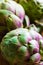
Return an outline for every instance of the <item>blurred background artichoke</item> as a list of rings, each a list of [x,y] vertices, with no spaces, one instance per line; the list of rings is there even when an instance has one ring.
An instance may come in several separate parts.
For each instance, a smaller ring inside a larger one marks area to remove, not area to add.
[[[41,5],[39,0],[38,1],[36,0],[14,0],[17,2],[21,4],[24,8],[26,13],[29,17],[31,21],[32,24],[32,20],[33,21],[37,19],[41,19],[43,16],[43,6]]]

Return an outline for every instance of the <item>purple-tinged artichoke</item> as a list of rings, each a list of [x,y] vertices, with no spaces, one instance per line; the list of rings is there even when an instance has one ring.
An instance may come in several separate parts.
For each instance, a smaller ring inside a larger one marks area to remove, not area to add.
[[[32,64],[30,65],[35,64],[33,65],[39,64],[39,63],[42,59],[43,56],[41,55],[42,53],[41,54],[40,50],[43,51],[40,47],[40,40],[42,39],[38,40],[38,41],[33,38],[29,32],[29,30],[25,28],[20,28],[13,30],[8,33],[4,36],[2,40],[1,44],[0,48],[1,46],[1,52],[3,56],[8,62],[12,64],[22,65],[26,64],[24,65],[28,65]],[[33,29],[33,31],[34,31],[34,30]],[[36,32],[36,31],[35,30],[35,32]],[[38,33],[38,32],[37,31],[37,33]]]
[[[23,27],[23,21],[25,17],[25,12],[23,7],[19,4],[12,0],[7,1],[9,0],[3,0],[1,1],[0,2],[0,30],[1,28],[0,33],[0,41],[1,41],[4,35],[9,31],[14,29]],[[1,35],[1,33],[2,33],[2,34]]]
[[[18,28],[23,27],[23,24],[20,18],[15,15],[11,12],[7,10],[0,10],[0,38],[2,38],[6,33],[7,32],[14,29]],[[0,41],[1,41],[1,40],[0,39]]]
[[[27,43],[28,43],[26,39],[28,39],[29,42],[30,38],[31,38],[32,40],[31,36],[29,37],[28,33],[28,29],[19,28],[19,29],[14,30],[6,34],[3,39],[1,43],[1,48],[2,54],[4,57],[5,58],[10,62],[15,63],[23,61],[21,62],[25,61],[23,60],[29,59],[30,55],[29,51],[27,47]]]

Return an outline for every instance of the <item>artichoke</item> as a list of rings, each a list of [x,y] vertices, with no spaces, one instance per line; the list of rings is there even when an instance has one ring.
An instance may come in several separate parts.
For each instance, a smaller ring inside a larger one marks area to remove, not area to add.
[[[39,65],[40,61],[40,59],[41,61],[43,56],[41,55],[40,51],[42,47],[40,47],[40,42],[42,41],[39,41],[43,38],[39,36],[37,36],[39,38],[40,37],[40,39],[37,40],[35,37],[36,37],[35,35],[37,35],[35,32],[34,39],[32,35],[31,35],[33,32],[32,31],[30,35],[30,32],[28,32],[32,29],[27,30],[29,29],[23,28],[19,28],[14,30],[13,30],[6,34],[3,38],[1,44],[1,53],[6,60],[11,64],[23,65],[26,64],[24,65],[28,65],[32,64],[30,65],[34,64],[35,65],[37,62]],[[33,28],[33,30],[31,30],[36,32]],[[37,33],[39,34],[38,31]],[[41,46],[42,46],[42,45],[41,44]],[[42,57],[41,57],[41,56],[42,56]]]
[[[10,1],[5,0],[7,1],[3,0],[1,1],[0,2],[0,41],[1,41],[4,35],[8,32],[14,29],[23,27],[23,21],[25,17],[25,12],[22,6],[19,4],[13,1],[8,0]],[[20,12],[20,10],[21,10],[21,11]]]
[[[5,33],[16,28],[22,27],[23,25],[21,19],[15,15],[11,12],[7,10],[0,10],[0,37],[2,38],[4,34],[7,34]],[[3,34],[2,35],[2,33],[3,33]]]
[[[21,60],[23,60],[22,63],[25,59],[22,58],[26,58],[27,57],[28,59],[30,54],[27,48],[27,44],[25,44],[29,42],[27,41],[32,39],[30,35],[29,37],[28,30],[27,29],[19,28],[21,29],[17,29],[12,31],[8,33],[7,32],[7,36],[6,34],[2,41],[1,46],[1,50],[4,57],[5,58],[11,63],[12,61],[12,63],[16,63],[19,62],[20,64]],[[3,50],[2,51],[2,49],[3,49]],[[7,52],[6,53],[6,51],[7,51]],[[17,59],[18,59],[18,60],[17,61]]]
[[[14,0],[17,2],[21,4],[24,8],[26,13],[29,17],[31,21],[32,24],[34,20],[38,20],[42,18],[43,18],[43,4],[42,6],[43,2],[42,3],[38,0],[16,0],[18,1]],[[43,0],[40,0],[42,1],[43,1]]]

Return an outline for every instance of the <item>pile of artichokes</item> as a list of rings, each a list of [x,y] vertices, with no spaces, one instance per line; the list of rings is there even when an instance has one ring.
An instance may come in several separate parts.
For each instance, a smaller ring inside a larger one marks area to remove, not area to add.
[[[15,65],[43,65],[43,36],[42,38],[41,34],[38,33],[38,30],[34,24],[30,24],[30,22],[29,18],[26,14],[24,8],[19,4],[12,0],[6,1],[8,0],[3,0],[1,1],[0,2],[0,44],[1,42],[0,47],[2,56],[10,63],[8,64]]]

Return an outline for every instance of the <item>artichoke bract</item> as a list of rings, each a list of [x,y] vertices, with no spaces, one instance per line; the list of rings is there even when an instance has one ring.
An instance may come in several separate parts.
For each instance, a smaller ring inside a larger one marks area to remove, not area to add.
[[[35,63],[41,62],[40,61],[41,57],[39,53],[35,53],[37,54],[32,55],[30,59]]]
[[[31,29],[29,32],[33,39],[37,40],[38,42],[41,38],[42,40],[42,37],[39,33],[34,30]]]
[[[39,64],[39,65],[43,65],[43,64],[42,60]]]
[[[22,65],[26,64],[27,65],[32,64],[30,65],[34,64],[35,65],[37,63],[39,63],[42,58],[41,56],[42,56],[40,52],[41,48],[40,47],[40,40],[38,40],[38,41],[31,36],[31,34],[29,34],[29,30],[25,28],[20,28],[13,30],[6,34],[3,38],[1,44],[1,52],[3,56],[9,63],[13,64]],[[34,31],[34,30],[33,29],[33,31]],[[31,31],[31,33],[32,33],[32,32]],[[39,33],[38,32],[38,34],[39,34]]]
[[[32,52],[30,53],[35,53],[39,52],[39,45],[37,41],[36,40],[33,40],[29,41],[29,45],[28,43],[29,46],[29,50]]]
[[[43,38],[39,40],[40,50],[41,57],[43,61]]]
[[[30,20],[28,16],[26,14],[23,22],[23,27],[26,28],[30,27]]]

